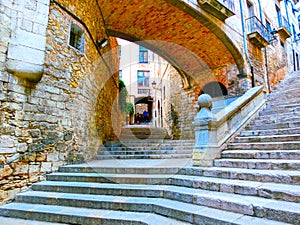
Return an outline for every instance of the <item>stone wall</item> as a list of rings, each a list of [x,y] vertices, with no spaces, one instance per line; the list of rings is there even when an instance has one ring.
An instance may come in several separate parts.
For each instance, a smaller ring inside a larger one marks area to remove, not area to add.
[[[211,82],[217,82],[221,83],[226,87],[229,96],[238,96],[246,92],[250,87],[248,78],[238,77],[238,69],[233,64],[232,66],[216,68],[214,71],[209,70],[205,71],[197,77],[190,78],[191,87],[187,89],[183,86],[182,78],[174,68],[171,68],[167,78],[170,82],[168,89],[169,93],[163,103],[163,116],[164,120],[163,123],[165,128],[167,128],[168,132],[173,139],[194,139],[194,129],[192,124],[198,111],[198,105],[197,100],[199,96],[203,91],[203,87]]]
[[[7,55],[5,50],[12,40],[8,38],[10,30],[9,26],[5,27],[2,19],[1,28],[5,35],[1,37],[0,45],[1,51],[0,92],[0,165],[17,158],[23,154],[43,144],[47,146],[0,169],[0,202],[2,203],[14,198],[15,194],[25,189],[34,182],[44,179],[45,174],[57,169],[60,165],[68,163],[76,163],[92,159],[103,141],[114,140],[116,135],[119,131],[118,121],[119,110],[117,97],[118,89],[117,75],[118,71],[118,59],[116,51],[110,51],[112,47],[116,47],[115,39],[110,39],[110,44],[102,49],[96,48],[96,40],[106,37],[103,31],[103,25],[99,19],[86,17],[84,21],[79,19],[86,14],[81,11],[74,17],[56,4],[52,2],[50,6],[50,12],[47,16],[48,24],[46,31],[46,39],[44,65],[44,71],[39,82],[33,82],[10,73],[3,67]],[[71,21],[84,30],[85,42],[85,49],[84,54],[69,45],[69,33]],[[72,134],[64,136],[50,144],[49,140],[62,136],[66,131]],[[85,5],[96,16],[95,5]],[[7,16],[8,23],[11,17]],[[5,8],[1,4],[1,10]]]

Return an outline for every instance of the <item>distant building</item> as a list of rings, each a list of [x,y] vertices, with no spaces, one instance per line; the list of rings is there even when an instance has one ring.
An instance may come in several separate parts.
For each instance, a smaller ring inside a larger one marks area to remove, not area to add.
[[[162,106],[163,96],[167,95],[168,76],[171,65],[161,57],[151,51],[140,45],[120,39],[117,39],[120,46],[120,63],[119,78],[123,80],[129,93],[130,99],[128,100],[135,105],[135,124],[145,123],[149,123],[159,127],[162,127]],[[143,118],[146,111],[148,115],[147,118]],[[136,118],[138,114],[140,118]]]

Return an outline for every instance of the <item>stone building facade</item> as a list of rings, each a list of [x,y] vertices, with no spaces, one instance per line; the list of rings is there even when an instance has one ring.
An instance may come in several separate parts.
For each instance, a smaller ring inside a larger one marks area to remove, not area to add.
[[[191,123],[197,111],[195,104],[198,96],[202,93],[206,84],[217,81],[224,86],[228,95],[235,96],[243,93],[251,87],[251,78],[254,73],[255,85],[264,84],[267,88],[269,79],[271,88],[289,72],[298,68],[299,49],[296,40],[298,31],[297,12],[293,11],[294,1],[256,0],[232,0],[234,8],[220,0],[210,1],[221,3],[221,10],[226,12],[226,17],[217,18],[221,14],[203,8],[202,1],[149,0],[138,1],[52,0],[9,0],[0,2],[0,142],[0,202],[12,199],[16,193],[27,188],[32,183],[42,179],[44,174],[55,170],[62,164],[87,161],[95,157],[98,149],[103,142],[116,139],[120,130],[118,96],[118,50],[114,35],[131,41],[142,40],[147,48],[164,57],[176,69],[169,74],[174,96],[161,103],[166,107],[164,111],[174,138],[192,138],[193,134]],[[253,12],[265,25],[268,20],[276,39],[263,42],[255,41],[246,28],[246,20],[251,17],[249,9],[252,4]],[[295,27],[295,32],[278,23],[276,4],[281,11],[283,17]],[[22,154],[34,149],[38,150],[19,159]],[[52,144],[48,142],[58,137]],[[12,159],[18,159],[7,165]],[[268,60],[268,67],[264,66]]]
[[[214,76],[201,76],[201,79],[194,78],[189,89],[183,87],[183,83],[178,73],[174,69],[169,75],[172,87],[169,99],[164,102],[167,121],[165,123],[171,135],[179,139],[189,139],[194,138],[194,133],[192,124],[197,112],[197,98],[202,93],[212,94],[210,90],[205,90],[206,85],[212,83],[216,84],[214,91],[221,93],[217,100],[224,99],[224,105],[228,102],[227,97],[233,97],[232,99],[242,94],[247,90],[252,87],[252,78],[251,67],[253,68],[254,80],[254,85],[264,85],[267,92],[272,90],[273,86],[277,84],[288,74],[299,69],[299,53],[300,49],[298,43],[299,24],[298,19],[297,1],[283,1],[255,0],[243,1],[234,0],[230,1],[207,1],[210,2],[222,2],[226,9],[231,9],[234,13],[223,21],[211,14],[211,9],[204,10],[204,13],[223,28],[232,39],[244,55],[245,62],[244,74],[239,74],[235,67],[222,67],[206,71],[202,73],[210,73]],[[266,35],[267,42],[262,45],[261,41],[251,36],[254,32],[263,33],[260,35]],[[228,96],[221,97],[225,86]],[[200,5],[196,5],[201,11],[201,1],[198,1]],[[245,32],[245,40],[243,37],[243,28]],[[253,25],[254,31],[250,30]],[[227,5],[231,2],[231,6]]]
[[[96,41],[103,38],[108,38],[100,23],[95,27],[90,18],[85,17],[84,12],[74,12],[79,6],[67,9],[53,1],[38,0],[32,1],[27,1],[1,1],[0,5],[1,13],[1,34],[0,109],[0,163],[3,164],[15,159],[16,161],[0,169],[1,186],[0,191],[0,202],[6,201],[13,198],[16,193],[26,188],[32,183],[42,179],[44,174],[56,170],[62,164],[86,161],[94,158],[97,151],[103,140],[114,140],[118,129],[116,125],[113,129],[112,118],[117,124],[119,109],[116,101],[118,93],[118,58],[116,52],[109,50],[118,46],[114,38],[109,38],[109,44],[102,49],[98,47]],[[72,23],[82,30],[84,37],[84,51],[82,52],[70,45],[70,32]],[[17,160],[23,154],[44,144],[47,146]],[[96,8],[94,4],[86,3],[85,7]],[[62,137],[52,143],[48,144],[53,138]]]

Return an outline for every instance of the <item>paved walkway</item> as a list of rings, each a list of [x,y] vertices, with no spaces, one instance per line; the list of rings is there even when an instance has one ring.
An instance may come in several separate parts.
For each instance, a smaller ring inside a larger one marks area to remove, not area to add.
[[[178,159],[125,159],[97,160],[91,161],[87,163],[74,165],[70,165],[72,168],[72,166],[81,167],[111,167],[116,168],[131,167],[140,167],[144,168],[163,167],[173,167],[179,168],[188,167],[192,166],[192,159],[182,158]]]
[[[0,217],[0,225],[66,225],[68,224],[58,223],[53,223],[40,221],[28,220],[19,219],[4,217]]]

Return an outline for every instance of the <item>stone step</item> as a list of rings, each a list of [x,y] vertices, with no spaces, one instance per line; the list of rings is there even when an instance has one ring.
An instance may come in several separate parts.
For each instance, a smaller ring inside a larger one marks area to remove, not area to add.
[[[287,102],[282,101],[284,102],[277,101],[273,102],[269,100],[266,105],[266,110],[279,109],[297,108],[299,108],[300,106],[299,99],[295,98]]]
[[[269,182],[291,184],[300,184],[300,171],[267,170],[243,169],[238,168],[214,167],[172,167],[147,167],[143,166],[127,167],[122,166],[116,167],[104,167],[100,165],[98,166],[85,165],[78,166],[80,165],[64,166],[60,167],[59,171],[67,173],[94,173],[125,174],[123,173],[130,174],[177,174],[193,176],[200,176],[221,178],[235,180],[233,179],[254,181],[263,182]]]
[[[32,192],[28,192],[17,197],[23,202],[30,203],[36,202],[40,204],[46,204],[50,205],[57,204],[70,207],[82,207],[83,205],[87,208],[96,208],[110,210],[117,210],[121,208],[124,211],[133,211],[152,214],[157,214],[194,224],[203,224],[203,222],[211,224],[219,224],[223,222],[237,222],[234,224],[241,224],[236,221],[238,214],[228,212],[188,203],[179,202],[174,200],[137,197],[127,197],[111,196],[70,194],[66,193],[62,194],[58,193]],[[245,224],[251,222],[248,220],[255,220],[256,223],[260,222],[263,224],[269,224],[273,223],[277,224],[279,222],[256,218],[247,216],[240,214]],[[212,214],[221,213],[223,217],[213,217]]]
[[[288,142],[269,142],[271,143],[266,142],[262,142],[244,143],[231,143],[227,145],[227,149],[230,150],[298,150],[300,146],[300,141],[290,141]]]
[[[191,158],[192,156],[192,152],[188,154],[140,154],[116,155],[97,155],[96,158],[98,160],[117,159],[155,159],[166,159],[185,158]]]
[[[294,117],[288,116],[287,117],[278,119],[279,118],[272,118],[264,119],[258,118],[254,120],[250,123],[250,125],[254,125],[269,124],[279,124],[288,123],[292,121],[295,123],[300,121],[300,113],[299,116],[295,117],[294,115]]]
[[[147,167],[143,165],[130,167],[131,166],[116,166],[114,167],[113,165],[109,166],[102,166],[101,161],[100,161],[98,166],[92,165],[86,164],[88,165],[73,165],[63,166],[59,167],[59,171],[57,172],[72,173],[106,173],[113,174],[111,173],[118,174],[169,174],[175,174],[179,173],[182,169],[180,166],[176,167]]]
[[[294,78],[290,80],[293,82],[291,83],[285,83],[285,82],[280,84],[272,90],[271,95],[288,96],[293,96],[293,92],[295,94],[300,92],[298,87],[299,83],[296,81],[300,78]],[[296,85],[296,87],[293,86]]]
[[[161,135],[157,135],[151,134],[153,135],[122,135],[118,137],[120,141],[125,140],[161,140],[159,139],[164,140],[165,138],[165,136]]]
[[[178,173],[182,174],[199,176],[214,177],[227,179],[234,180],[245,180],[263,182],[279,183],[286,184],[295,184],[300,185],[300,171],[295,170],[293,171],[277,170],[259,169],[261,170],[253,169],[236,168],[218,167],[213,167],[197,168],[191,167],[193,168],[184,168]]]
[[[279,142],[296,141],[300,141],[300,132],[299,134],[285,135],[277,135],[259,136],[248,136],[236,137],[233,142],[236,143],[240,143],[265,142]]]
[[[274,115],[282,113],[296,113],[300,111],[300,107],[295,107],[297,108],[278,108],[274,109],[264,110],[259,113],[259,116]]]
[[[300,168],[300,161],[298,160],[287,160],[267,159],[219,159],[214,161],[214,166],[219,167],[226,167],[254,169],[266,169],[285,170],[299,170]]]
[[[71,175],[67,178],[68,174],[55,174],[51,177],[48,177],[50,181],[59,181],[82,182],[110,183],[127,184],[139,184],[148,185],[146,184],[174,185],[184,187],[223,192],[234,193],[243,195],[264,197],[295,202],[300,202],[300,192],[299,185],[277,184],[249,181],[239,180],[241,181],[233,180],[229,180],[221,178],[207,177],[202,177],[183,175],[175,175],[169,174],[159,175],[137,174],[118,174],[117,178],[115,174],[101,174],[97,173],[81,174],[77,173],[75,176]],[[32,188],[36,191],[36,185]]]
[[[158,225],[162,223],[165,224],[181,224],[179,225],[190,224],[162,216],[161,215],[145,213],[130,212],[109,210],[93,209],[84,208],[80,207],[71,207],[52,205],[33,204],[23,203],[13,203],[0,207],[0,215],[12,217],[23,218],[23,219],[30,218],[37,220],[74,224],[117,224],[132,225],[149,224]]]
[[[270,105],[275,105],[277,103],[279,104],[277,105],[286,104],[288,105],[297,103],[298,102],[295,100],[300,98],[299,90],[298,93],[293,93],[289,95],[286,95],[282,93],[271,93],[271,94],[267,96],[267,103],[272,104]]]
[[[3,225],[67,225],[69,224],[61,223],[45,222],[41,221],[26,219],[19,219],[15,218],[5,217],[0,216],[0,224]]]
[[[282,88],[284,89],[274,92],[272,92],[268,97],[268,101],[288,102],[294,99],[296,99],[300,97],[300,93],[299,89],[300,89],[299,87],[291,88],[292,87],[288,87],[286,88]],[[282,91],[283,90],[285,91]]]
[[[145,127],[140,126],[136,127],[123,127],[121,131],[121,134],[119,138],[121,140],[162,140],[169,137],[168,136],[166,130],[163,128],[149,127]]]
[[[139,154],[145,155],[150,154],[148,155],[155,154],[187,154],[192,153],[193,148],[190,149],[182,150],[176,150],[172,149],[168,150],[159,150],[161,149],[155,150],[151,150],[133,149],[113,149],[109,151],[108,151],[103,152],[107,155],[141,155]]]
[[[106,150],[108,152],[116,152],[133,151],[154,151],[152,152],[158,151],[156,152],[163,151],[167,151],[190,150],[194,147],[192,146],[155,146],[151,146],[147,147],[141,146],[134,146],[130,147],[124,146],[122,147],[107,147]]]
[[[258,150],[237,150],[229,151],[227,150],[222,152],[222,158],[226,158],[245,159],[276,159],[295,160],[300,160],[300,150],[279,150],[281,151],[276,150],[274,151],[270,150],[266,151]]]
[[[186,146],[194,145],[195,140],[177,140],[167,141],[165,140],[161,141],[157,140],[159,141],[154,140],[150,141],[149,140],[143,141],[129,140],[126,140],[122,141],[118,144],[122,144],[124,146],[153,146],[151,145],[155,146],[159,145],[160,146],[177,146],[179,145],[184,146],[188,145]]]
[[[288,122],[279,123],[261,124],[251,124],[245,128],[247,129],[245,130],[258,130],[275,129],[280,129],[291,128],[300,127],[300,121],[290,121]]]
[[[286,113],[275,114],[260,116],[259,116],[254,120],[260,120],[261,122],[266,121],[272,120],[276,120],[280,121],[281,120],[285,120],[286,118],[290,118],[294,119],[295,118],[299,118],[300,116],[300,110],[299,112],[297,111],[298,112]]]
[[[270,135],[287,135],[300,134],[300,127],[293,127],[295,128],[291,128],[275,129],[270,129],[252,130],[245,130],[241,131],[240,136],[243,137],[254,136],[258,136],[263,135],[261,136]]]
[[[58,182],[55,188],[54,184],[48,186],[52,189],[57,190],[60,192],[64,192],[63,188],[66,186],[66,190],[73,194],[82,191],[89,194],[106,195],[105,192],[110,196],[127,196],[134,195],[130,197],[155,198],[158,203],[165,200],[171,200],[183,203],[194,204],[186,207],[196,212],[193,208],[194,205],[209,207],[221,210],[225,210],[250,216],[261,217],[268,219],[291,223],[300,223],[300,204],[292,202],[286,202],[277,200],[244,195],[228,193],[203,190],[192,188],[173,186],[147,185],[129,185],[111,184],[89,183],[80,183]],[[173,203],[172,209],[178,205]],[[90,191],[88,186],[92,188]]]

